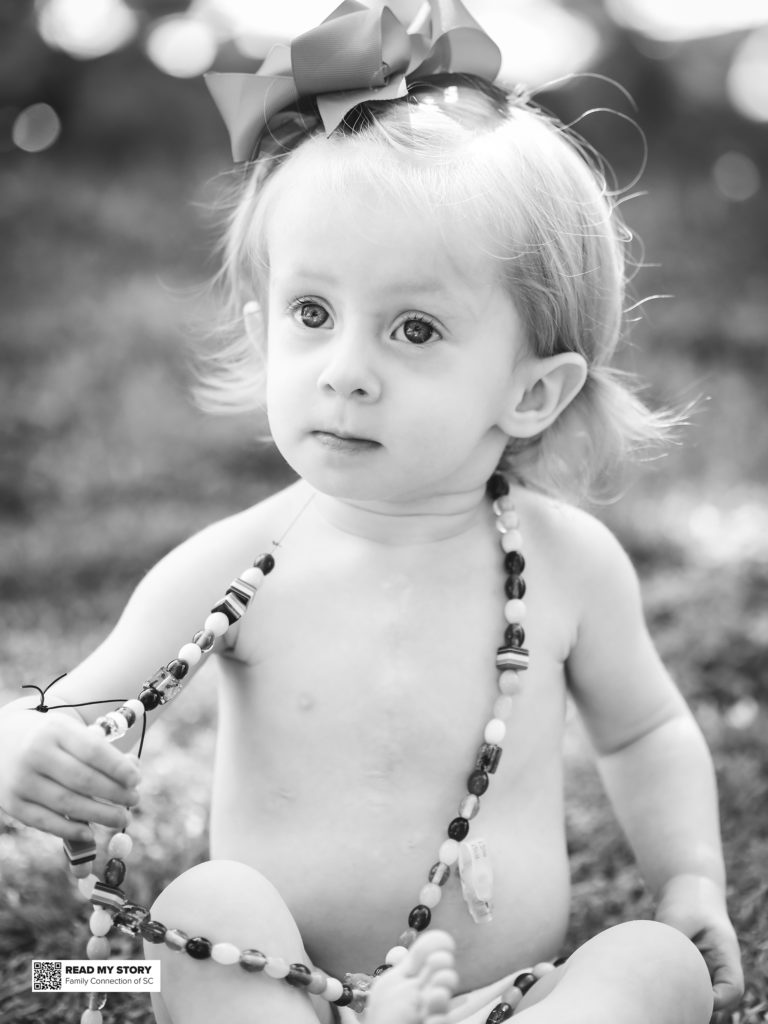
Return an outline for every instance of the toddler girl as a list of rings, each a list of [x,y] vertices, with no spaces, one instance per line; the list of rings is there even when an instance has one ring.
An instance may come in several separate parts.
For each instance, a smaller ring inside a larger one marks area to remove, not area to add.
[[[225,251],[232,300],[246,321],[207,393],[232,402],[265,400],[272,437],[300,480],[264,502],[204,530],[162,560],[140,584],[109,639],[57,687],[57,704],[105,699],[150,677],[138,699],[107,715],[98,706],[37,716],[20,700],[0,716],[1,804],[21,820],[67,839],[73,860],[87,863],[88,821],[121,830],[140,776],[129,750],[139,719],[151,721],[219,644],[219,729],[212,802],[211,859],[174,880],[147,914],[127,907],[121,885],[126,842],[118,835],[106,879],[88,888],[96,902],[144,937],[147,957],[162,959],[163,989],[153,1004],[159,1024],[351,1021],[361,1009],[368,1024],[504,1021],[514,1014],[533,1024],[706,1024],[714,1008],[733,1007],[742,989],[737,944],[727,914],[712,765],[701,734],[648,639],[634,570],[608,530],[566,500],[586,493],[600,471],[664,429],[608,367],[619,334],[623,296],[622,236],[602,182],[563,129],[523,99],[493,85],[495,49],[458,5],[435,4],[430,35],[401,36],[393,17],[346,4],[317,32],[294,42],[291,67],[213,83],[241,156],[251,157]],[[570,908],[561,751],[568,692],[586,724],[609,795],[657,903],[656,921],[628,922],[602,933],[559,962]],[[344,74],[367,59],[370,37],[383,43],[376,65],[386,79],[365,89]],[[313,95],[301,69],[323,71]],[[351,16],[339,47],[327,40]],[[105,951],[100,923],[90,952]],[[104,740],[134,727],[116,747]]]

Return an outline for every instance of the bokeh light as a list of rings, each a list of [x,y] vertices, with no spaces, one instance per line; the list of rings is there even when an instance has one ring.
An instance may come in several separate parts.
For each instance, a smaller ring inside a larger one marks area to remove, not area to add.
[[[121,47],[132,39],[138,28],[138,16],[121,0],[38,0],[37,7],[38,28],[42,37],[48,45],[63,50],[75,58],[87,59],[103,56]]]
[[[55,110],[49,105],[45,103],[35,103],[22,110],[17,116],[14,121],[11,132],[12,141],[17,148],[30,153],[40,152],[50,147],[57,139],[61,130],[61,122]]]
[[[728,73],[726,86],[729,97],[736,110],[743,115],[753,120],[761,122],[768,121],[768,26],[750,33],[740,45],[735,53]]]
[[[186,15],[171,15],[156,22],[149,31],[145,43],[145,51],[152,62],[162,71],[175,77],[188,78],[202,74],[210,68],[217,54],[218,44],[215,34],[208,23],[202,19]]]
[[[717,189],[728,201],[739,202],[752,198],[759,190],[761,186],[761,178],[759,170],[755,162],[744,153],[730,151],[721,155],[714,164],[712,174]]]
[[[611,15],[617,22],[642,33],[656,40],[673,42],[722,34],[756,26],[768,22],[768,3],[763,0],[670,0],[606,0],[606,5]]]

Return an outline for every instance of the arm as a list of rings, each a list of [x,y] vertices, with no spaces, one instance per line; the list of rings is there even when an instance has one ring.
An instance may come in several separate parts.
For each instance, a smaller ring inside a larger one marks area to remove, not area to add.
[[[122,742],[110,743],[96,730],[87,728],[96,718],[137,696],[146,680],[175,656],[180,647],[200,628],[212,604],[250,558],[250,544],[243,554],[243,515],[209,528],[185,543],[161,561],[138,586],[114,630],[88,658],[48,692],[45,703],[50,707],[89,701],[108,701],[79,708],[35,712],[40,696],[25,697],[0,710],[0,806],[24,823],[68,839],[85,839],[87,832],[81,822],[95,822],[111,828],[122,828],[126,818],[125,807],[136,803],[139,774],[136,759],[124,753],[137,743],[142,729],[135,724]],[[146,722],[151,723],[159,711],[152,711]]]
[[[685,932],[700,947],[713,976],[716,1009],[735,1005],[744,990],[736,937],[728,917],[725,899],[725,875],[720,838],[715,777],[711,757],[698,726],[659,659],[645,626],[638,582],[627,556],[606,529],[591,521],[582,525],[580,576],[584,596],[577,640],[567,665],[573,694],[598,755],[598,768],[614,810],[636,856],[641,873],[657,901],[657,918]]]

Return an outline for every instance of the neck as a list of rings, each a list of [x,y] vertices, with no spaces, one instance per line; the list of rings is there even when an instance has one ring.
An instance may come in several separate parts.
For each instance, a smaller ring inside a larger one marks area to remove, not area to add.
[[[455,493],[434,495],[414,502],[377,502],[336,498],[317,492],[313,503],[324,520],[337,529],[379,543],[392,546],[433,543],[459,536],[473,529],[487,514],[487,500],[484,486]]]

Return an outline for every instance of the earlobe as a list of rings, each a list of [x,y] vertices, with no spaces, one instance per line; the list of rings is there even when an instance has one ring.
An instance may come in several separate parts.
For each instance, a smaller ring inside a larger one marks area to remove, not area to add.
[[[528,359],[516,368],[510,391],[510,401],[499,425],[509,436],[523,438],[534,437],[551,425],[582,389],[587,375],[587,363],[579,353],[568,352],[541,359]]]

